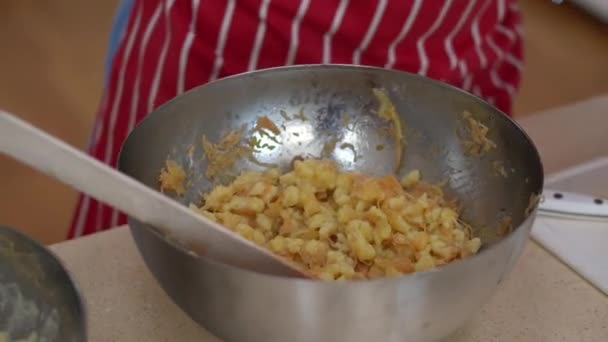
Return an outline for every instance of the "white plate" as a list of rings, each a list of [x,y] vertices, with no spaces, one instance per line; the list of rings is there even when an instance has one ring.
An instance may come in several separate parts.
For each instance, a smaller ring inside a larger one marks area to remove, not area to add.
[[[532,238],[548,250],[558,258],[599,289],[608,295],[608,243],[608,221],[593,221],[582,218],[577,219],[571,216],[567,218],[549,217],[539,215],[531,232]],[[564,171],[554,175],[547,177],[546,185],[548,188],[571,192],[593,194],[597,196],[608,193],[608,158],[602,158]]]

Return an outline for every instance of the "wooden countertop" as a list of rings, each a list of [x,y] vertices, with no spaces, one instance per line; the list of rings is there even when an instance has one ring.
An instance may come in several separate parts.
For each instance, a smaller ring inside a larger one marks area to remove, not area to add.
[[[74,276],[83,293],[89,315],[89,332],[91,342],[123,341],[219,341],[184,314],[164,293],[145,266],[126,227],[120,227],[109,231],[51,246]],[[491,299],[469,325],[450,340],[457,341],[608,341],[608,298],[531,240],[513,271]],[[608,97],[600,97],[526,118],[520,122],[536,143],[542,155],[547,172],[552,172],[608,153]]]

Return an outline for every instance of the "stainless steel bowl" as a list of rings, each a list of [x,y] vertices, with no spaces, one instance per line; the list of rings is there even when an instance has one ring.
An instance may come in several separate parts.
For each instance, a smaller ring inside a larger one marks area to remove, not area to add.
[[[52,252],[25,235],[15,230],[5,227],[0,227],[0,341],[37,341],[60,342],[86,342],[86,320],[84,307],[78,290],[67,272]]]
[[[200,192],[208,190],[213,186],[203,175],[207,164],[202,155],[200,142],[203,134],[214,142],[231,130],[254,124],[258,116],[267,116],[286,129],[277,148],[255,155],[260,161],[278,164],[286,168],[295,156],[319,156],[328,140],[337,139],[338,143],[330,156],[344,168],[375,174],[390,173],[394,164],[394,144],[379,128],[384,124],[377,114],[378,103],[372,93],[372,88],[384,88],[394,103],[406,127],[407,146],[402,155],[404,161],[397,173],[401,175],[411,169],[420,169],[425,179],[438,182],[447,180],[448,194],[463,201],[465,219],[477,227],[484,244],[479,254],[434,270],[395,278],[346,282],[326,282],[283,278],[254,273],[202,257],[194,257],[160,235],[155,229],[130,219],[132,234],[147,265],[166,292],[184,311],[214,334],[227,341],[429,341],[445,337],[463,325],[485,302],[512,267],[527,240],[536,210],[535,202],[529,210],[530,198],[541,192],[543,181],[542,165],[537,151],[525,133],[505,115],[476,97],[445,84],[415,75],[375,68],[331,65],[276,68],[231,77],[196,88],[178,97],[150,114],[133,132],[124,144],[119,163],[121,170],[153,188],[158,189],[158,174],[168,157],[185,165],[192,184],[186,196],[175,199],[185,204],[200,201]],[[471,156],[464,153],[463,140],[467,138],[462,114],[465,110],[489,127],[489,136],[498,147],[483,156]],[[501,223],[506,215],[511,217],[514,229],[509,234],[502,234]],[[237,170],[261,167],[243,160],[233,167]],[[301,112],[306,118],[292,119]],[[355,148],[341,148],[343,142]],[[195,153],[186,153],[193,145]]]

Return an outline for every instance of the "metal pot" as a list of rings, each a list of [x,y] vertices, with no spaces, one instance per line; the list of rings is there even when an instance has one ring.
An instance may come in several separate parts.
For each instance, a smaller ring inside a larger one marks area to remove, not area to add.
[[[51,251],[24,234],[11,228],[0,226],[0,341],[37,341],[60,342],[86,342],[86,313],[81,296],[73,280],[60,262]]]
[[[353,66],[319,65],[269,69],[226,78],[194,89],[176,98],[150,114],[129,136],[120,155],[120,170],[157,190],[159,172],[168,157],[185,166],[191,183],[185,196],[175,199],[185,204],[200,201],[200,192],[209,190],[213,184],[203,176],[207,164],[202,155],[200,144],[202,135],[215,142],[224,134],[245,124],[252,125],[258,116],[266,116],[294,134],[283,135],[280,146],[255,156],[260,161],[287,167],[295,156],[319,156],[330,139],[350,144],[352,148],[336,148],[330,155],[344,168],[375,174],[394,173],[395,147],[390,138],[376,128],[383,124],[376,112],[378,105],[371,88],[383,88],[392,100],[406,128],[407,145],[402,154],[403,162],[397,173],[401,175],[412,169],[420,169],[426,180],[438,182],[447,180],[447,194],[459,199],[464,207],[464,218],[475,227],[484,244],[478,255],[432,270],[399,277],[364,281],[328,282],[276,277],[260,274],[192,255],[162,236],[153,228],[131,219],[130,224],[133,237],[147,265],[166,292],[187,314],[217,336],[227,341],[431,341],[447,336],[465,324],[492,294],[518,258],[528,238],[536,210],[536,203],[529,200],[542,191],[543,171],[539,156],[530,139],[512,120],[482,100],[448,85],[421,76],[375,68]],[[462,145],[467,133],[462,115],[465,110],[489,127],[489,136],[498,147],[481,156],[468,155]],[[237,163],[233,169],[256,169],[261,167],[246,160]],[[512,219],[513,229],[505,235],[502,223],[506,215]]]

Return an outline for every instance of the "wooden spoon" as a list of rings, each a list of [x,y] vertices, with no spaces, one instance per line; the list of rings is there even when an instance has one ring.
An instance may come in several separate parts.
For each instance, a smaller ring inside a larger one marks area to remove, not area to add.
[[[247,240],[228,229],[208,219],[193,212],[179,203],[124,174],[102,163],[56,138],[40,130],[11,114],[0,110],[0,151],[26,164],[126,213],[136,219],[159,229],[169,238],[196,255],[205,255],[215,260],[250,270],[268,274],[295,277],[307,277],[304,271],[296,265]]]

